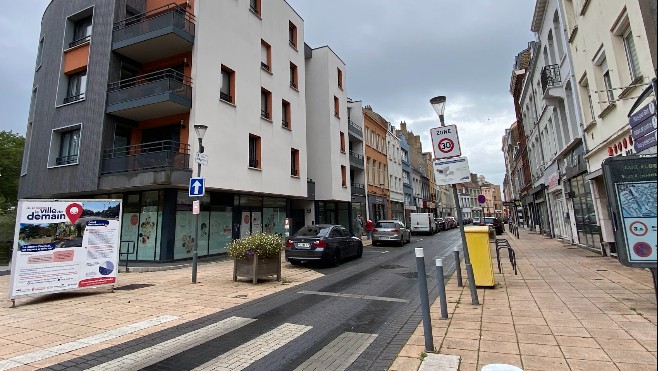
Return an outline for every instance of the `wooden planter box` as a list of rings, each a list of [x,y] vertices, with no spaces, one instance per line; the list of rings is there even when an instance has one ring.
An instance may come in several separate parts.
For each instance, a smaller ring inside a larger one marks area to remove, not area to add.
[[[246,277],[252,280],[253,284],[257,283],[258,278],[265,278],[273,276],[277,276],[277,281],[280,281],[281,277],[281,258],[280,253],[278,255],[270,257],[260,257],[256,254],[248,257],[246,259],[234,260],[234,264],[233,281],[236,282],[238,277]]]

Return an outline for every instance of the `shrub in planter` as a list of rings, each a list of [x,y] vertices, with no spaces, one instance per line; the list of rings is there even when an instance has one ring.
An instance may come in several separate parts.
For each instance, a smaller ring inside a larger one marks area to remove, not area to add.
[[[254,284],[257,283],[258,278],[277,275],[277,280],[280,280],[281,272],[281,258],[280,253],[284,250],[284,246],[283,242],[279,236],[262,233],[257,233],[231,242],[227,247],[228,255],[234,260],[234,265],[233,280],[236,281],[238,277],[247,277],[251,279]]]

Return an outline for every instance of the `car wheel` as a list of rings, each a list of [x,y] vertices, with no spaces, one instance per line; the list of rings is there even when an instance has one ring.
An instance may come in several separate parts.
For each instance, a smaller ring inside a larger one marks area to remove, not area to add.
[[[339,250],[335,250],[330,262],[330,265],[334,267],[336,267],[340,265],[341,259]]]
[[[356,256],[357,258],[361,258],[363,254],[363,246],[360,246],[357,251],[357,255]]]
[[[403,247],[405,244],[404,236],[402,234],[400,240],[398,243],[400,247]]]

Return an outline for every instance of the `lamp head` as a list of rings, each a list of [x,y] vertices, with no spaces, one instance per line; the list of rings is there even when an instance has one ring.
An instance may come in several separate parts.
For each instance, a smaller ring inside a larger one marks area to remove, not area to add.
[[[444,112],[445,108],[446,98],[445,96],[438,96],[431,99],[430,103],[436,112],[440,119],[441,124],[443,127],[444,123]]]
[[[204,136],[208,128],[206,125],[203,125],[197,124],[195,125],[194,126],[195,131],[198,139],[203,139]]]

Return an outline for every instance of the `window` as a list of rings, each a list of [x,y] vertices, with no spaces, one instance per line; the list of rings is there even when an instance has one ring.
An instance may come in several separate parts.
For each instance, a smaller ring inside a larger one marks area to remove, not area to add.
[[[346,170],[346,166],[342,165],[341,166],[341,175],[342,187],[346,188],[347,186],[347,182],[346,175],[347,177]]]
[[[297,28],[290,20],[289,25],[289,43],[293,48],[297,49]]]
[[[234,100],[235,94],[235,72],[231,69],[223,65],[221,67],[221,80],[220,95],[220,99],[227,102],[235,104]]]
[[[587,96],[588,103],[589,107],[589,110],[583,110],[586,117],[585,117],[587,124],[588,124],[594,121],[596,116],[594,112],[593,103],[591,93],[589,90],[589,85],[588,80],[586,75],[579,81],[581,96]],[[587,117],[588,115],[589,113],[589,117]]]
[[[623,36],[623,42],[627,60],[629,67],[630,77],[631,75],[631,82],[641,75],[638,58],[636,50],[634,43],[633,34],[629,28]]]
[[[297,66],[293,63],[291,61],[290,66],[290,87],[296,90],[298,89],[298,71]]]
[[[51,166],[58,166],[76,164],[78,163],[78,159],[80,142],[80,125],[56,130],[53,131],[51,141],[51,147],[48,165]]]
[[[291,108],[290,103],[284,100],[282,100],[282,127],[289,129],[291,129]]]
[[[607,104],[613,103],[614,101],[614,94],[611,80],[610,76],[610,72],[607,68],[607,64],[606,67],[604,74],[603,72],[603,79],[605,87],[607,99],[608,100]]]
[[[261,39],[261,68],[266,71],[271,73],[271,67],[272,69],[271,60],[271,46],[265,41]]]
[[[37,98],[37,94],[38,88],[36,87],[35,86],[32,92],[29,110],[28,115],[28,122],[30,123],[33,121],[34,117],[35,107]]]
[[[340,134],[340,151],[343,153],[345,153],[345,137],[344,132],[341,131]]]
[[[32,126],[33,126],[32,122],[29,122],[27,128],[25,138],[26,138],[24,147],[24,151],[23,155],[20,175],[23,176],[27,174],[28,161],[29,157],[30,147],[31,142]]]
[[[337,68],[337,77],[338,87],[341,89],[343,89],[343,79],[342,72],[340,68]]]
[[[260,17],[261,15],[261,0],[250,0],[250,10],[254,13]]]
[[[85,98],[86,85],[87,77],[87,70],[70,75],[68,78],[67,93],[63,103],[69,103],[81,100]]]
[[[249,162],[248,164],[249,168],[261,169],[261,161],[260,163],[261,155],[261,137],[251,134],[249,136]]]
[[[295,149],[296,148],[291,148],[291,176],[299,177],[300,176],[299,169],[299,150]]]
[[[369,128],[367,127],[365,127],[365,139],[366,145],[370,145],[369,138]]]
[[[272,121],[271,120],[271,105],[272,93],[267,90],[263,88],[261,90],[261,118]]]
[[[39,41],[37,57],[36,63],[36,67],[37,71],[40,67],[42,62],[42,57],[45,39],[45,36],[39,40]]]
[[[371,160],[368,156],[367,158],[366,165],[367,180],[368,184],[372,184],[372,175],[371,168],[372,170]]]
[[[339,104],[339,100],[335,95],[334,97],[334,113],[335,117],[340,118],[340,111]]]
[[[92,28],[92,17],[91,15],[74,22],[73,32],[73,36],[72,40],[69,44],[70,48],[83,44],[89,41],[91,36]]]

